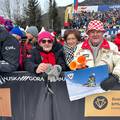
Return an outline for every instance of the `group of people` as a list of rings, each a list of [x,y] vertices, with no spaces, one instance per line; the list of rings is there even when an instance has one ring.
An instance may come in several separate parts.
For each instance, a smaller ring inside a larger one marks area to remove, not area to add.
[[[87,26],[90,21],[94,19],[98,19],[104,23],[105,28],[113,28],[114,26],[119,27],[120,27],[119,24],[120,26],[120,9],[112,9],[110,10],[102,12],[104,11],[93,12],[95,11],[91,12],[82,11],[81,13],[74,13],[73,15],[73,19],[71,20],[71,24],[70,24],[72,28],[78,28],[76,29],[85,28]]]
[[[25,51],[21,53],[20,45],[21,43],[19,41],[22,36],[23,38],[23,32],[21,32],[18,28],[14,27],[9,34],[4,28],[0,26],[0,72],[12,72],[18,70],[19,67],[22,63],[22,70],[28,71],[37,74],[46,73],[51,74],[55,76],[60,74],[59,73],[62,71],[67,71],[71,70],[69,65],[71,61],[77,58],[82,55],[83,56],[85,56],[86,60],[86,66],[88,67],[92,67],[102,65],[108,65],[109,69],[109,76],[106,80],[102,81],[101,86],[104,90],[107,90],[112,89],[113,86],[119,82],[120,74],[120,53],[118,52],[118,48],[114,43],[110,42],[103,38],[103,35],[105,31],[104,26],[102,22],[98,20],[94,20],[90,21],[86,30],[88,37],[85,41],[81,42],[80,39],[80,32],[74,29],[72,30],[66,30],[64,34],[64,44],[63,46],[56,42],[54,37],[50,32],[46,31],[41,31],[39,34],[37,29],[35,26],[31,26],[27,28],[26,33],[26,38],[27,40],[25,42],[27,46],[26,49],[25,58],[23,58],[21,63],[20,57]],[[18,29],[16,30],[13,29]],[[77,68],[80,69],[82,68]]]

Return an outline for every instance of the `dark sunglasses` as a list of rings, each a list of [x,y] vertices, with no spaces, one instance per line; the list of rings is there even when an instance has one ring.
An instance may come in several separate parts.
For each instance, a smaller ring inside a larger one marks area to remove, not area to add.
[[[52,43],[52,41],[50,40],[44,40],[43,38],[42,43],[47,43],[45,42]]]

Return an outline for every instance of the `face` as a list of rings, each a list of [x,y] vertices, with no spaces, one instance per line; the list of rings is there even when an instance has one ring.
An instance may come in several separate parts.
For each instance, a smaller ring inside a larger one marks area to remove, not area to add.
[[[33,39],[35,37],[29,33],[26,33],[27,40],[28,39]]]
[[[102,31],[92,30],[90,32],[89,30],[88,36],[89,34],[89,39],[93,46],[95,46],[99,45],[99,44],[103,39],[103,35],[104,33]]]
[[[44,38],[39,44],[43,49],[45,52],[48,52],[52,50],[53,42],[48,38]]]
[[[74,34],[69,34],[66,40],[67,45],[70,47],[75,47],[78,42],[78,41]]]

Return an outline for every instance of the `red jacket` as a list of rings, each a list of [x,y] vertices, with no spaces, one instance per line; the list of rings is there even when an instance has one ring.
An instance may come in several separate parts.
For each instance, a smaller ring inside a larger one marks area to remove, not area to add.
[[[114,39],[114,43],[118,46],[118,50],[120,51],[120,34],[119,32],[116,36],[115,41]]]

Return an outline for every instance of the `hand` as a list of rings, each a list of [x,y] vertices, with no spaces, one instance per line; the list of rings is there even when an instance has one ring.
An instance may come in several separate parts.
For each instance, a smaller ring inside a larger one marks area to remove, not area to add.
[[[105,80],[102,81],[100,85],[103,90],[108,91],[106,90],[111,90],[117,83],[118,85],[119,79],[119,77],[117,75],[113,74],[109,74],[109,77]]]
[[[40,63],[36,70],[37,75],[38,73],[42,73],[46,71],[48,69],[49,65],[49,64],[44,63]]]

